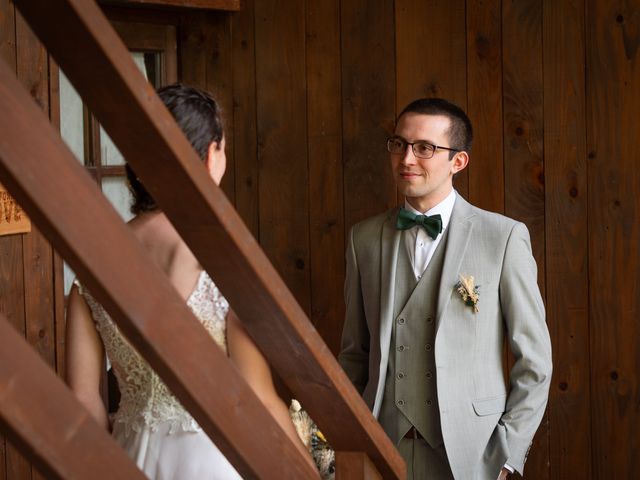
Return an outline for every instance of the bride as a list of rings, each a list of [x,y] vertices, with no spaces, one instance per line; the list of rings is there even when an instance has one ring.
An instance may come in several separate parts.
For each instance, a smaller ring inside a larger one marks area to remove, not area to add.
[[[115,439],[148,477],[157,480],[202,479],[233,479],[241,477],[145,361],[122,335],[107,313],[77,279],[70,294],[67,318],[67,382],[78,398],[103,427],[110,428]],[[269,366],[214,283],[132,171],[128,166],[127,173],[134,199],[132,211],[136,216],[129,223],[130,230],[144,246],[150,257],[166,274],[173,285],[216,342],[228,355],[248,383],[293,441],[300,442],[285,406],[274,390]],[[214,183],[219,184],[226,168],[225,143],[219,107],[209,95],[196,89],[181,85],[170,85],[157,92],[199,155]],[[121,397],[119,407],[110,422],[99,392],[99,385],[105,352],[118,381]]]

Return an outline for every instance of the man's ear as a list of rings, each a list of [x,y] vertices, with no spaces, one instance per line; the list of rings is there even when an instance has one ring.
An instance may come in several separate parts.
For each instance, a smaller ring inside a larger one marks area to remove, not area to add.
[[[469,160],[469,154],[465,151],[460,151],[462,152],[457,152],[451,161],[451,171],[452,175],[454,175],[466,168],[468,164]]]
[[[214,166],[216,162],[216,158],[220,151],[220,146],[218,142],[214,141],[209,145],[207,152],[207,156],[205,161],[205,165],[210,175],[212,175]]]

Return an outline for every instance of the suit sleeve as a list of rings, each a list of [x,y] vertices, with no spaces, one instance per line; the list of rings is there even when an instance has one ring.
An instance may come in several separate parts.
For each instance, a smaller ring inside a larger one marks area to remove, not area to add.
[[[505,411],[499,423],[506,429],[509,457],[506,462],[522,474],[527,455],[535,433],[543,417],[547,402],[552,371],[551,343],[546,323],[544,306],[537,283],[537,267],[532,254],[529,234],[527,229],[523,224],[519,223],[514,226],[507,243],[500,282],[500,295],[502,312],[508,333],[508,339],[515,361],[510,373],[510,389]]]
[[[348,244],[346,252],[346,276],[344,289],[346,310],[341,346],[341,351],[338,358],[343,369],[358,391],[362,394],[367,383],[369,375],[368,371],[370,336],[364,311],[360,275],[354,242],[354,229],[352,228],[349,235]]]

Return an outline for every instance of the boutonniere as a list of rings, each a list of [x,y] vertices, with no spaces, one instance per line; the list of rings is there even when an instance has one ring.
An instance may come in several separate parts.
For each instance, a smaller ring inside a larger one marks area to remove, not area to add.
[[[460,280],[455,286],[457,291],[460,295],[464,303],[468,306],[473,308],[474,313],[478,312],[479,291],[478,293],[479,286],[474,285],[474,276],[466,276],[460,273]]]

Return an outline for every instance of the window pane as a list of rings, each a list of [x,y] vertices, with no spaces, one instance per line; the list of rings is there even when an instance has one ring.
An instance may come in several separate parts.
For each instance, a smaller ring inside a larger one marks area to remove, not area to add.
[[[60,102],[60,124],[61,136],[79,161],[84,164],[84,126],[83,103],[80,97],[67,78],[60,69],[59,76]]]
[[[148,80],[156,89],[163,85],[161,85],[162,74],[161,63],[161,54],[156,52],[145,52],[144,55],[145,73]]]
[[[69,295],[71,287],[72,287],[73,281],[76,277],[74,272],[69,266],[66,262],[63,262],[63,267],[64,289],[64,294],[66,298]]]
[[[125,222],[133,218],[133,214],[129,211],[132,203],[132,196],[128,187],[126,178],[122,176],[114,176],[112,177],[103,177],[102,182],[102,191]]]
[[[106,166],[120,165],[124,165],[125,161],[122,155],[113,142],[101,126],[100,131],[101,163]],[[145,64],[145,54],[142,52],[131,52],[132,57],[136,65],[147,79],[149,78]]]

